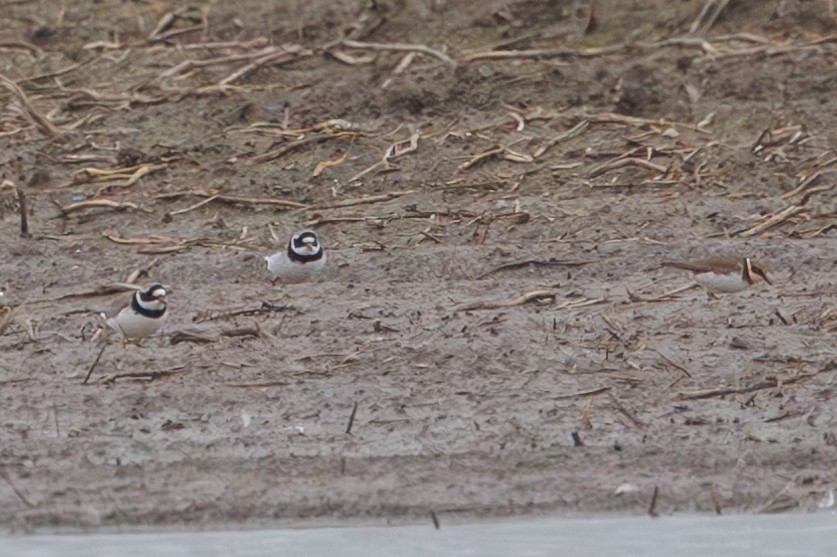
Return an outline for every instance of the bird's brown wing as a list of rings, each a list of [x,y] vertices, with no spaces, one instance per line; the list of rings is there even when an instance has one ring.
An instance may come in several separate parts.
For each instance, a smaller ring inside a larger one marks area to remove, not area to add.
[[[736,271],[740,268],[740,259],[733,257],[711,257],[687,261],[664,261],[662,265],[691,271],[695,273],[699,273],[713,271],[721,273],[728,273]]]

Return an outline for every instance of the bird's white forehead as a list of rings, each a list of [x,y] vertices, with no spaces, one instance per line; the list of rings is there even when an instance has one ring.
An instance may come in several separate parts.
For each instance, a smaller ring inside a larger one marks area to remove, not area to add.
[[[161,286],[160,286],[153,288],[150,293],[152,297],[163,297],[167,295],[168,293],[165,287]]]

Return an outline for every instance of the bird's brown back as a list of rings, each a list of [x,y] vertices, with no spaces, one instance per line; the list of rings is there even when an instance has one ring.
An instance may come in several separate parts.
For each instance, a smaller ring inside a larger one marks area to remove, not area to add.
[[[696,273],[711,272],[715,272],[723,274],[739,271],[741,267],[742,258],[718,256],[719,257],[710,257],[687,261],[664,261],[661,265],[687,270]]]

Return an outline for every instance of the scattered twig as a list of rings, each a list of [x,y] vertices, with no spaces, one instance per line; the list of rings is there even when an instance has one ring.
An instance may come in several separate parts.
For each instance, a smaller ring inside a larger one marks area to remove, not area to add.
[[[40,303],[58,301],[68,299],[107,296],[118,293],[137,290],[139,286],[133,284],[121,283],[111,283],[98,286],[91,290],[87,290],[63,295],[53,298],[47,298],[33,301],[33,303]]]
[[[721,504],[718,499],[714,489],[710,489],[710,497],[712,502],[715,513],[719,516],[723,514]]]
[[[0,307],[0,336],[4,333],[6,329],[13,321],[18,312],[25,302],[16,306],[6,306]]]
[[[111,182],[124,179],[124,182],[114,183],[108,183],[106,188],[123,188],[132,186],[141,178],[154,172],[168,168],[167,164],[146,163],[131,167],[123,167],[103,169],[97,168],[83,168],[72,175],[72,184]],[[170,162],[178,158],[174,157],[164,162]]]
[[[659,516],[655,509],[656,509],[656,505],[658,496],[658,487],[659,486],[655,485],[652,496],[649,506],[648,513],[650,516],[655,518]]]
[[[106,339],[102,344],[101,348],[98,353],[95,359],[89,368],[85,377],[82,383],[87,384],[92,374],[99,362],[101,357],[108,345]]]
[[[122,245],[146,245],[169,244],[175,244],[179,245],[191,243],[197,243],[203,240],[203,238],[189,239],[170,237],[159,237],[155,236],[143,238],[126,238],[118,236],[111,232],[103,232],[102,236],[115,243]]]
[[[184,342],[189,342],[197,344],[209,344],[217,341],[216,338],[206,335],[185,331],[177,331],[170,337],[170,344],[175,345]]]
[[[261,338],[263,333],[256,327],[242,327],[244,328],[229,329],[221,331],[221,335],[225,337],[231,337],[229,338],[248,336],[252,336],[257,338]]]
[[[489,275],[502,271],[526,267],[531,265],[536,266],[563,266],[572,267],[581,266],[593,263],[593,261],[569,260],[560,260],[553,258],[545,260],[535,259],[528,259],[520,261],[503,264],[486,271],[476,277],[477,280],[484,278]]]
[[[785,492],[787,488],[784,488],[756,511],[757,514],[776,513],[783,513],[800,506],[800,501]]]
[[[16,187],[17,196],[19,205],[20,225],[20,233],[22,237],[29,237],[30,235],[28,221],[28,206],[26,196],[23,189],[19,187]]]
[[[351,434],[351,431],[355,418],[358,407],[357,401],[354,401],[352,411],[351,411],[348,423],[346,430],[346,434]]]
[[[188,27],[170,30],[153,37],[149,37],[148,42],[151,44],[158,42],[163,42],[184,34],[197,32],[205,29],[203,25],[196,25]]]
[[[0,41],[0,49],[19,50],[26,50],[31,56],[36,57],[43,55],[43,50],[33,44],[19,40],[12,40],[10,41]],[[0,6],[6,7],[9,4],[3,3]]]
[[[564,395],[559,395],[551,398],[550,400],[561,400],[568,399],[585,398],[594,396],[610,391],[612,387],[603,387],[594,390],[570,394]]]
[[[795,215],[805,212],[805,207],[794,205],[789,205],[788,207],[772,215],[762,222],[734,235],[742,237],[749,237],[757,235],[771,228],[778,226]]]
[[[572,128],[554,137],[538,146],[533,153],[533,158],[538,158],[544,154],[545,152],[559,143],[582,135],[589,127],[590,122],[587,120],[583,120]]]
[[[339,132],[353,132],[357,134],[366,133],[372,131],[372,128],[364,124],[350,121],[340,118],[332,118],[305,128],[298,128],[290,129],[280,123],[263,121],[254,122],[244,128],[229,130],[234,132],[276,135],[286,137],[301,138],[309,135],[315,132],[326,132],[330,134],[335,134]]]
[[[431,218],[430,214],[418,213],[396,213],[384,215],[350,216],[338,216],[332,217],[324,216],[314,213],[314,218],[304,222],[305,226],[313,228],[324,224],[333,223],[367,222],[376,223],[385,223],[405,219],[422,219]]]
[[[744,394],[766,389],[774,388],[784,385],[795,383],[803,379],[817,375],[824,372],[837,370],[837,360],[833,360],[822,369],[812,372],[801,372],[791,377],[780,378],[776,377],[770,377],[748,386],[740,387],[720,387],[687,392],[682,392],[678,394],[678,399],[683,400],[693,400],[710,398],[738,394]]]
[[[312,210],[322,210],[349,207],[364,204],[371,204],[386,201],[414,193],[417,190],[406,190],[404,191],[400,191],[390,192],[382,194],[365,196],[357,198],[352,198],[343,200],[327,205],[315,207],[311,207]]]
[[[538,301],[546,299],[555,299],[559,296],[559,291],[554,289],[546,289],[542,290],[538,290],[526,293],[509,301],[497,302],[485,302],[481,301],[464,304],[453,309],[454,312],[494,309],[517,306],[525,304],[532,301]]]
[[[317,164],[312,172],[312,177],[316,177],[320,176],[325,169],[333,167],[341,164],[348,160],[349,151],[345,151],[343,154],[334,159],[330,160],[322,161]]]
[[[805,192],[805,195],[801,198],[800,203],[802,205],[806,205],[812,196],[819,192],[828,191],[832,189],[837,186],[837,182],[832,182],[834,183],[820,185],[820,186],[808,188]]]
[[[699,285],[693,281],[690,283],[654,297],[648,298],[642,296],[629,290],[627,290],[628,295],[631,302],[654,302],[663,301],[682,292],[699,287]]]
[[[381,89],[386,89],[392,82],[393,78],[404,72],[414,60],[417,54],[416,52],[410,52],[403,56],[401,60],[392,71],[389,76],[381,85]]]
[[[603,303],[608,300],[603,297],[599,298],[594,298],[579,300],[571,300],[563,303],[563,304],[558,305],[553,309],[576,309],[593,305]]]
[[[160,41],[159,36],[166,31],[168,31],[175,21],[177,16],[176,12],[166,12],[160,19],[155,27],[149,35],[147,39],[150,43],[153,42]]]
[[[189,370],[185,369],[187,364],[181,364],[165,370],[132,372],[113,374],[102,377],[98,382],[102,384],[112,384],[118,379],[128,378],[137,379],[145,379],[150,382],[160,378],[173,376]]]
[[[799,233],[800,237],[808,239],[815,238],[833,230],[837,229],[837,223],[832,223],[812,230],[800,231]]]
[[[622,405],[617,398],[610,393],[608,395],[614,408],[624,417],[625,417],[632,426],[640,429],[645,427],[645,423],[643,422],[635,416]]]
[[[625,115],[609,112],[602,112],[590,116],[588,119],[591,123],[604,124],[617,124],[630,126],[647,127],[654,129],[661,125],[661,121]],[[709,134],[710,132],[698,126],[684,122],[666,121],[667,126],[673,126],[680,128],[690,129],[705,134]],[[634,149],[622,155],[618,158],[624,158],[639,149]]]
[[[696,33],[704,34],[709,31],[717,19],[728,4],[730,0],[707,0],[707,1],[698,16],[693,22],[689,31],[692,35]]]
[[[805,191],[817,181],[821,177],[824,172],[824,168],[820,168],[801,180],[797,188],[782,195],[783,200],[784,199],[795,196]],[[828,189],[834,187],[834,183],[824,186]],[[829,163],[837,162],[837,157],[834,158]]]
[[[346,48],[363,49],[381,51],[415,52],[432,56],[440,60],[453,67],[457,65],[453,59],[440,51],[431,48],[425,45],[417,44],[393,43],[373,43],[344,39],[337,44]]]
[[[589,173],[589,177],[594,178],[611,170],[627,166],[636,166],[653,170],[661,174],[665,174],[669,171],[667,167],[653,163],[645,159],[635,158],[625,158],[619,157],[617,159],[603,163],[593,168]]]
[[[357,132],[343,131],[334,133],[324,132],[314,133],[305,137],[292,141],[283,144],[277,148],[266,152],[253,158],[253,163],[262,163],[274,160],[282,156],[303,146],[313,143],[317,143],[333,139],[348,138],[352,139],[357,136]]]
[[[213,195],[185,208],[173,211],[169,211],[167,214],[170,216],[173,216],[186,213],[192,211],[201,207],[208,204],[217,199],[218,196]]]
[[[290,384],[289,382],[276,380],[277,381],[269,381],[257,383],[224,383],[225,386],[234,388],[249,389],[260,389],[272,387],[282,386],[286,386]]]
[[[36,505],[29,500],[17,487],[11,479],[5,469],[0,468],[0,475],[4,480],[10,487],[14,493],[18,498],[22,502],[29,508],[35,508]]]
[[[16,83],[0,73],[0,83],[8,89],[17,99],[24,109],[31,122],[45,135],[52,137],[62,134],[62,130],[51,122],[33,106],[25,94]]]
[[[227,65],[234,62],[250,62],[267,59],[274,62],[291,60],[298,56],[310,54],[308,50],[298,45],[289,44],[280,46],[267,46],[257,51],[202,60],[186,60],[175,66],[168,68],[159,75],[159,80],[167,80],[180,74],[184,74],[198,68],[221,65]]]
[[[380,173],[392,171],[398,168],[398,167],[392,164],[385,158],[362,170],[353,176],[348,181],[349,184],[360,180],[364,176],[376,170],[381,169]]]
[[[189,196],[200,197],[232,204],[260,204],[296,208],[308,208],[308,205],[293,201],[274,198],[253,198],[210,193],[200,189],[192,189],[194,190],[167,193],[156,196],[157,199],[163,199],[185,197]]]
[[[656,350],[658,354],[672,366],[684,373],[686,377],[692,378],[692,375],[686,368],[672,360],[669,356],[659,350]]]
[[[190,342],[196,344],[209,344],[214,342],[218,342],[218,338],[208,335],[187,331],[178,331],[171,336],[170,344],[179,344],[182,342]],[[226,329],[220,332],[222,337],[244,337],[249,336],[258,338],[262,338],[263,334],[261,330],[257,327],[241,327],[237,329]]]
[[[89,208],[110,208],[118,210],[130,209],[139,210],[148,213],[154,212],[131,202],[120,202],[104,199],[92,199],[69,204],[59,207],[60,211],[65,215],[72,212]]]
[[[0,186],[0,188],[5,187],[9,187],[15,190],[18,201],[18,207],[20,218],[20,235],[23,237],[30,237],[28,221],[28,204],[25,189],[10,180],[4,180]]]
[[[270,313],[287,311],[296,309],[291,305],[279,305],[271,304],[267,302],[263,302],[261,307],[228,311],[219,313],[209,313],[196,316],[193,321],[197,323],[222,319],[229,319],[242,316],[252,316],[270,314]]]
[[[584,49],[561,48],[547,49],[513,50],[499,50],[473,53],[464,58],[464,62],[471,62],[479,60],[494,60],[528,58],[579,57],[592,57],[613,54],[617,53],[625,49],[627,45],[623,43],[603,47]]]
[[[493,156],[501,154],[505,151],[506,147],[502,145],[498,145],[488,150],[473,156],[473,157],[464,163],[460,164],[457,168],[457,170],[465,170],[473,166],[483,160]]]
[[[755,155],[760,155],[764,152],[766,148],[782,145],[792,145],[809,136],[804,126],[800,125],[792,125],[776,129],[767,128],[761,133],[751,151]],[[768,155],[767,160],[770,160],[770,155]]]

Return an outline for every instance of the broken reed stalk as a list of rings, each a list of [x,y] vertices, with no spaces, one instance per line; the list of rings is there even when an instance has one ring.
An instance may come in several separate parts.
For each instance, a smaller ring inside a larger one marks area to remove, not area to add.
[[[117,210],[132,209],[141,211],[147,213],[153,213],[153,211],[131,202],[120,202],[104,199],[91,199],[58,207],[64,216],[71,212],[89,208],[109,208]]]
[[[18,207],[20,218],[20,228],[22,237],[30,237],[28,221],[28,207],[25,189],[14,182],[10,180],[3,180],[0,184],[0,189],[8,187],[14,189],[18,202]]]
[[[10,324],[12,323],[16,315],[20,309],[24,305],[22,304],[15,306],[5,306],[0,308],[0,335],[2,335]]]
[[[34,125],[38,128],[40,132],[47,136],[54,137],[61,134],[62,130],[50,122],[48,118],[38,111],[31,103],[26,95],[15,82],[11,80],[0,72],[0,83],[8,89],[17,99],[24,109],[27,116]]]
[[[169,369],[154,371],[128,372],[109,375],[103,377],[99,382],[102,384],[112,384],[118,379],[128,378],[129,379],[145,379],[149,382],[162,378],[170,377],[188,371],[185,364],[180,364]]]
[[[581,49],[564,48],[515,50],[497,50],[473,53],[464,58],[464,62],[471,62],[481,60],[495,60],[529,58],[580,57],[593,57],[614,54],[626,49],[628,43],[620,43],[618,44],[595,48]]]
[[[102,344],[102,346],[95,359],[89,368],[87,373],[83,381],[83,384],[87,384],[93,372],[98,364],[103,353],[107,347],[107,341],[106,337]]]
[[[694,400],[725,396],[730,395],[745,394],[765,389],[778,388],[785,385],[796,383],[806,378],[812,377],[822,373],[829,372],[837,370],[837,359],[834,359],[820,369],[810,372],[801,372],[795,375],[787,377],[768,377],[751,385],[740,387],[735,387],[723,386],[714,388],[688,392],[680,392],[677,396],[678,400]]]
[[[31,502],[18,488],[12,481],[11,478],[5,470],[0,469],[0,475],[3,479],[9,486],[17,497],[22,502],[29,508],[35,508],[36,505]]]
[[[659,490],[659,486],[655,485],[649,506],[648,513],[653,519],[660,515],[656,512],[656,506]]]
[[[696,19],[692,23],[688,32],[692,34],[698,33],[702,35],[709,31],[728,4],[730,0],[707,0],[704,6]]]
[[[760,223],[750,228],[739,233],[738,236],[743,237],[751,237],[762,233],[771,228],[776,227],[800,213],[804,212],[806,208],[792,204],[782,210],[772,215]]]
[[[555,300],[560,294],[558,290],[554,289],[544,289],[526,293],[512,300],[495,302],[484,301],[480,301],[459,305],[452,310],[455,312],[470,311],[502,308],[522,305],[532,301],[538,301],[546,299],[551,299]]]
[[[388,43],[371,43],[345,39],[340,41],[339,45],[347,48],[362,49],[381,51],[415,52],[430,55],[446,63],[452,67],[456,67],[457,63],[451,58],[445,54],[439,51],[422,44]]]
[[[357,401],[355,401],[350,415],[346,431],[346,434],[351,434],[351,430],[353,425],[358,407]]]
[[[28,223],[28,207],[26,195],[24,190],[21,186],[15,185],[15,188],[19,205],[20,223],[20,235],[27,238],[31,236]]]
[[[283,206],[293,208],[310,208],[307,204],[297,202],[288,200],[272,198],[251,198],[238,196],[217,194],[210,193],[199,189],[192,190],[160,194],[155,197],[157,199],[167,199],[191,196],[202,198],[208,198],[214,201],[218,201],[230,204],[246,204]]]

